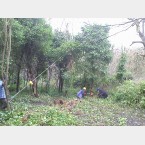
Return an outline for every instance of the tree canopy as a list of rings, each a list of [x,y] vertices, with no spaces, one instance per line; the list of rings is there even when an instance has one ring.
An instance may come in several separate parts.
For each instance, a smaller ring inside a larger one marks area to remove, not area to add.
[[[16,91],[18,91],[22,85],[22,82],[26,82],[32,79],[33,83],[33,92],[35,96],[38,96],[37,88],[39,79],[34,79],[49,66],[53,64],[58,68],[55,70],[57,74],[57,78],[55,78],[56,86],[59,92],[63,92],[64,84],[67,83],[69,87],[81,80],[81,86],[89,85],[87,87],[92,87],[101,81],[107,74],[107,69],[112,57],[111,48],[110,50],[111,45],[107,39],[109,32],[109,27],[104,27],[100,25],[94,24],[86,25],[81,28],[81,32],[75,36],[72,36],[67,29],[63,31],[58,30],[52,31],[52,27],[42,18],[16,18],[12,19],[10,24],[12,33],[11,36],[11,54],[8,61],[10,66],[9,73],[10,80],[9,80],[7,85],[13,82],[16,86]],[[4,32],[4,20],[1,18],[0,25],[0,33],[3,34],[1,38],[1,50],[3,53],[4,41],[5,37]],[[46,73],[42,74],[42,78],[43,77],[49,82],[52,77],[51,70],[53,68],[48,68],[48,78]],[[5,33],[9,32],[7,31]]]

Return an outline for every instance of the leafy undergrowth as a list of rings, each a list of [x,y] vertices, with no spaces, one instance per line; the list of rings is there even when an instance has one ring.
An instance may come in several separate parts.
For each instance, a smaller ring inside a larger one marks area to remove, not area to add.
[[[53,102],[55,100],[60,98],[68,102],[75,99],[74,97],[68,98],[61,97],[57,98],[51,97],[45,94],[46,95],[42,95],[38,98],[35,98],[31,96],[27,95],[23,94],[25,95],[18,96],[15,98],[11,104],[12,108],[12,112],[9,110],[4,111],[0,111],[0,125],[3,126],[128,126],[141,126],[145,125],[145,111],[144,109],[134,108],[129,107],[124,105],[124,106],[118,103],[113,103],[111,98],[104,99],[100,99],[96,97],[91,98],[89,97],[84,98],[81,102],[78,101],[75,106],[70,109],[72,110],[69,110],[62,105],[59,105],[55,106]]]

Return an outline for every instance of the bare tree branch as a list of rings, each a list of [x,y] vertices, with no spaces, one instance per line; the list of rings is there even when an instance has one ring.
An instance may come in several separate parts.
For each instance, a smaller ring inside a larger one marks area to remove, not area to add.
[[[134,20],[134,24],[132,25],[136,25],[136,30],[139,35],[139,36],[142,41],[133,41],[131,45],[130,46],[135,43],[142,43],[145,49],[145,39],[144,30],[144,26],[145,18],[140,18],[135,20],[134,18],[127,18],[130,20]],[[142,33],[140,29],[140,24],[142,21]]]
[[[141,41],[133,41],[131,45],[130,46],[134,44],[135,43],[142,43],[145,49],[145,43]]]
[[[111,25],[105,25],[101,27],[112,27],[116,26],[117,27],[131,23],[137,20],[140,20],[138,19],[129,19],[129,21],[122,23],[115,24]],[[84,24],[88,25],[92,25],[86,22],[84,22]]]

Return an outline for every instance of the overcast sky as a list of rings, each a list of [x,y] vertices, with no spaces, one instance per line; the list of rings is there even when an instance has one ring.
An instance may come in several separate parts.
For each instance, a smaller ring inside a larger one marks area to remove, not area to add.
[[[76,34],[79,32],[81,32],[81,26],[83,26],[85,22],[93,24],[93,23],[105,25],[106,24],[115,24],[122,23],[128,21],[126,18],[52,18],[48,20],[53,28],[54,29],[59,29],[63,30],[66,29],[66,24],[68,24],[68,28],[70,32],[71,33],[75,35]],[[142,44],[135,44],[130,47],[130,45],[132,42],[133,41],[140,41],[140,39],[137,33],[136,32],[136,26],[132,27],[128,30],[120,33],[116,35],[109,38],[110,41],[112,45],[113,45],[117,48],[125,47],[130,48],[138,47],[142,47]],[[112,28],[109,35],[113,34],[127,28],[129,25],[125,26],[121,26],[117,28],[113,27]]]

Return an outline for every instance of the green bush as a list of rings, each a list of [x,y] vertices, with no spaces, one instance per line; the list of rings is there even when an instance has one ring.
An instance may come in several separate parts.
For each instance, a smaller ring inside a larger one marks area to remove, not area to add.
[[[118,81],[117,79],[116,81],[116,76],[106,76],[106,78],[105,76],[103,80],[102,78],[101,84],[100,82],[99,86],[103,86],[109,89],[109,90],[115,87],[119,84]]]
[[[48,95],[53,96],[59,96],[60,95],[57,88],[53,87],[49,87],[48,94]]]
[[[71,114],[66,111],[60,111],[58,108],[54,107],[47,108],[45,107],[34,108],[33,112],[28,112],[28,110],[20,110],[17,108],[13,110],[13,114],[10,113],[12,112],[0,112],[0,125],[13,126],[66,126],[77,125],[77,119]],[[25,122],[23,122],[23,118],[26,116],[29,116]]]
[[[69,113],[64,111],[63,112],[58,110],[58,109],[51,107],[53,108],[48,109],[50,110],[46,113],[46,116],[42,118],[41,123],[42,125],[51,126],[66,126],[73,125],[77,125],[77,122],[75,117]]]
[[[0,111],[0,123],[1,125],[6,124],[4,123],[12,117],[11,112],[7,111],[3,112],[4,111]]]
[[[145,82],[140,84],[137,84],[132,81],[125,81],[124,83],[116,88],[112,94],[113,95],[113,99],[118,102],[122,102],[123,104],[130,105],[138,104],[141,108],[141,101],[143,105],[143,98],[145,95],[143,89],[144,91],[145,86]]]
[[[10,84],[12,85],[8,85],[8,88],[10,92],[16,91],[16,84]]]
[[[140,103],[140,107],[145,109],[145,97],[142,97]]]
[[[145,96],[145,82],[143,81],[139,83],[139,91],[140,95]]]
[[[68,96],[71,97],[72,95],[72,97],[76,96],[77,92],[81,89],[79,88],[68,88]]]
[[[116,79],[120,81],[121,83],[123,81],[124,75],[126,72],[125,63],[126,65],[127,58],[126,54],[123,52],[122,51],[121,57],[118,64],[117,69],[116,75]]]
[[[127,122],[127,118],[120,117],[119,120],[119,126],[126,126]]]
[[[131,72],[127,71],[124,73],[123,80],[133,80],[133,76]]]

